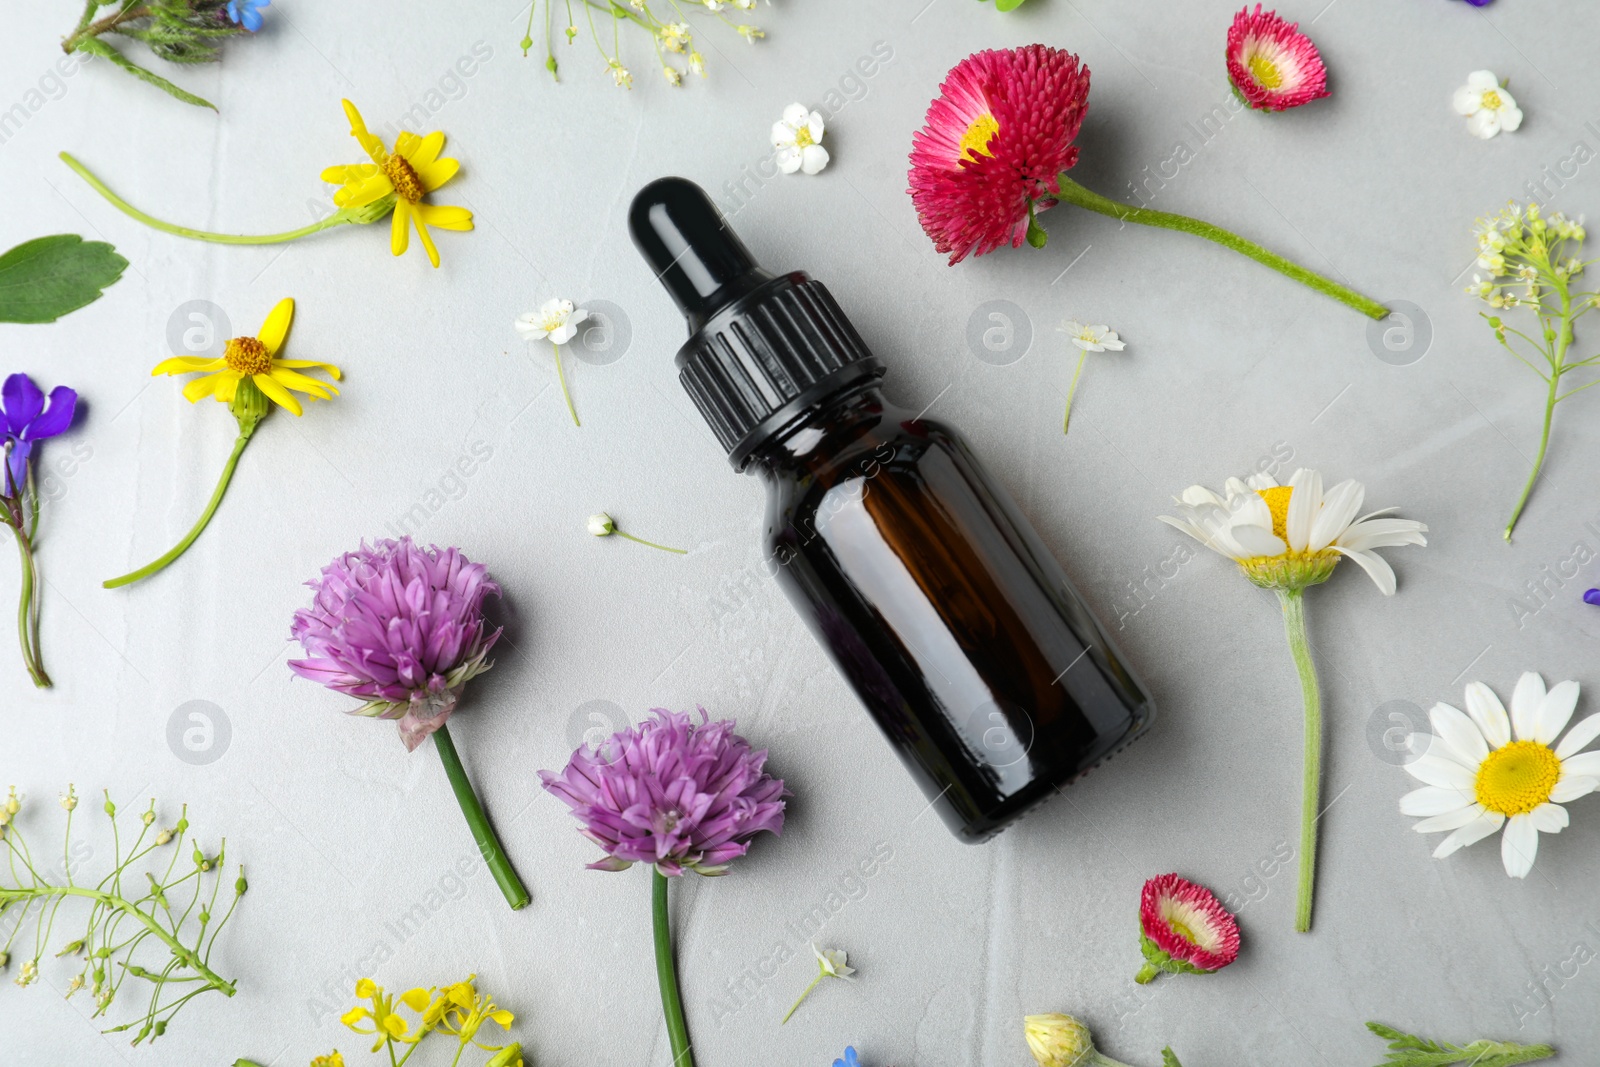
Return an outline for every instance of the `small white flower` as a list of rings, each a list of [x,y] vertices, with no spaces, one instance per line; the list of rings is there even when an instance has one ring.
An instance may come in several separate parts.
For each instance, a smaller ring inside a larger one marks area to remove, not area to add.
[[[681,53],[691,37],[690,27],[685,23],[669,23],[663,25],[659,31],[659,35],[662,45],[670,51]]]
[[[776,161],[783,172],[789,174],[801,171],[809,175],[817,174],[826,167],[830,159],[829,153],[820,143],[824,133],[824,123],[820,113],[808,110],[803,104],[794,103],[785,108],[782,119],[773,125],[771,132],[772,146],[777,149]]]
[[[846,966],[847,954],[844,950],[822,950],[813,942],[811,946],[818,961],[820,971],[828,976],[850,979],[855,972],[854,968]]]
[[[1512,96],[1502,85],[1494,73],[1487,70],[1478,70],[1469,75],[1467,84],[1455,92],[1452,103],[1457,113],[1468,118],[1468,129],[1474,136],[1486,140],[1492,138],[1502,131],[1510,132],[1519,129],[1524,116]]]
[[[670,66],[663,66],[663,75],[669,85],[676,87],[681,85],[682,79],[681,73],[676,69]]]
[[[1091,352],[1120,351],[1125,350],[1125,344],[1120,340],[1117,332],[1104,325],[1086,325],[1073,320],[1065,320],[1058,330],[1069,335],[1070,342],[1081,349]]]
[[[1567,680],[1547,690],[1541,675],[1529,671],[1521,676],[1513,695],[1510,717],[1499,698],[1479,681],[1466,688],[1466,712],[1440,702],[1429,712],[1433,730],[1425,754],[1404,767],[1425,786],[1401,797],[1400,812],[1422,819],[1412,828],[1421,833],[1452,831],[1433,853],[1441,859],[1504,828],[1501,851],[1503,866],[1510,877],[1525,878],[1537,854],[1540,833],[1557,834],[1570,823],[1565,804],[1600,789],[1600,752],[1582,752],[1600,733],[1600,714],[1589,715],[1572,727],[1558,745],[1555,741],[1571,720],[1579,697],[1579,683]]]
[[[576,334],[578,325],[587,319],[588,313],[585,309],[577,308],[570,300],[552,299],[545,302],[537,312],[529,312],[518,317],[514,324],[517,331],[524,340],[548,340],[555,345],[566,344]]]
[[[630,71],[616,60],[612,60],[607,65],[616,86],[631,90],[632,84],[632,76]]]
[[[590,516],[587,521],[587,532],[596,537],[605,537],[616,531],[615,521],[606,513],[602,512]]]
[[[714,13],[722,10],[725,5],[724,0],[702,0],[703,6],[709,11]]]
[[[733,6],[742,10],[753,10],[756,6],[756,0],[732,0]]]
[[[766,37],[765,32],[754,26],[750,25],[740,25],[736,27],[738,33],[752,44],[758,39]]]

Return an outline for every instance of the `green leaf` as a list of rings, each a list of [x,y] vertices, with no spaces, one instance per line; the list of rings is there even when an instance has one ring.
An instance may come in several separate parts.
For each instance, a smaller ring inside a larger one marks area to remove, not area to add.
[[[102,56],[136,77],[163,90],[183,102],[217,111],[216,107],[207,100],[183,90],[166,79],[132,62],[111,46],[98,38],[88,36],[76,44],[76,50]]]
[[[118,280],[129,263],[110,245],[102,242],[85,242],[79,235],[67,234],[37,238],[17,246],[0,257],[0,322],[47,324],[100,298],[103,290]]]
[[[1176,1055],[1169,1046],[1162,1050],[1162,1057],[1163,1067],[1182,1067],[1182,1066]]]

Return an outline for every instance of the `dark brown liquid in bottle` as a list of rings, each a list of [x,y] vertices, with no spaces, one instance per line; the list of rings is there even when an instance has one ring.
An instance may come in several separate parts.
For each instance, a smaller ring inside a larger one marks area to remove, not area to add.
[[[1047,548],[955,430],[886,405],[875,386],[836,396],[755,452],[749,469],[768,484],[767,547],[778,580],[951,829],[965,841],[980,842],[1142,733],[1154,711]]]

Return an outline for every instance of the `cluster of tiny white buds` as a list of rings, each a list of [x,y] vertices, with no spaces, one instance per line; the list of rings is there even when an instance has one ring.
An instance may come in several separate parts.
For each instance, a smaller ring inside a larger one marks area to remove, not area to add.
[[[762,30],[754,26],[748,25],[738,25],[737,32],[748,41],[753,43],[758,39],[766,36]]]
[[[38,968],[35,960],[28,960],[21,966],[18,976],[14,983],[20,987],[25,987],[33,983],[38,977]]]
[[[618,61],[613,59],[607,64],[614,82],[617,87],[628,89],[632,89],[632,73]]]
[[[681,85],[682,79],[681,72],[670,66],[663,65],[663,75],[668,83],[675,87]]]

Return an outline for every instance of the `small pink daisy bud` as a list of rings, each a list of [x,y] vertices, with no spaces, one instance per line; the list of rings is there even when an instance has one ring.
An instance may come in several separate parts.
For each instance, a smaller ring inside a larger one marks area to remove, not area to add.
[[[1239,930],[1235,917],[1225,909],[1210,890],[1171,873],[1147,880],[1142,892],[1140,912],[1141,929],[1141,947],[1146,963],[1135,978],[1139,984],[1148,983],[1163,971],[1170,973],[1210,974],[1233,962],[1239,951]]]

